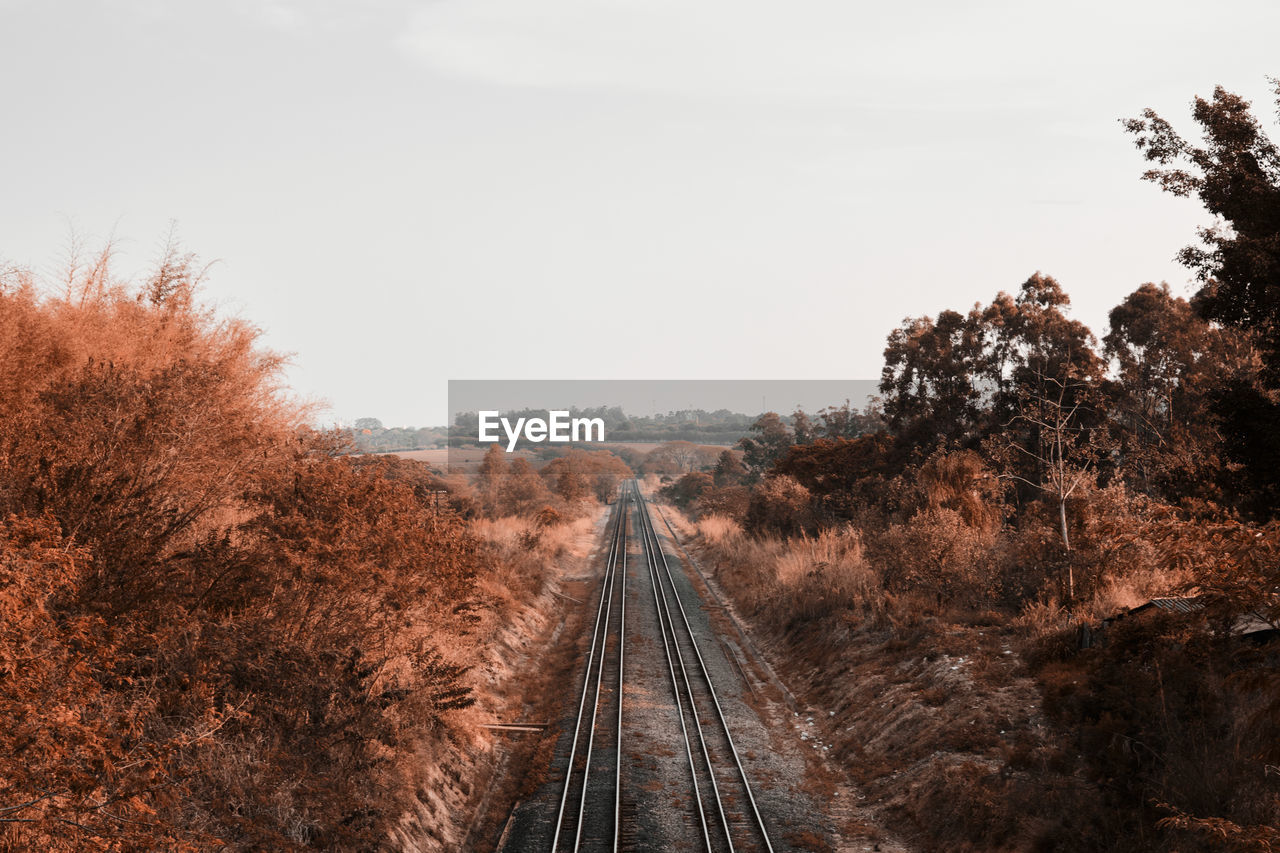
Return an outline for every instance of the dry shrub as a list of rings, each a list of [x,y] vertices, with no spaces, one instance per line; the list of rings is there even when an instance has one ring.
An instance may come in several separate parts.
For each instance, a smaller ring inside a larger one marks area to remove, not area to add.
[[[199,274],[190,257],[170,250],[148,279],[133,287],[112,278],[109,252],[70,270],[58,297],[43,296],[25,273],[0,279],[0,546],[0,775],[1,849],[369,849],[380,844],[411,798],[424,769],[399,761],[470,700],[461,666],[440,651],[465,648],[475,605],[476,542],[448,507],[437,508],[394,466],[345,458],[340,440],[302,428],[303,412],[279,391],[280,358],[257,347],[257,331],[241,321],[220,319],[194,301]]]
[[[1004,491],[1002,482],[978,454],[970,450],[950,451],[939,450],[927,459],[916,473],[916,485],[922,496],[926,507],[951,509],[957,511],[967,526],[985,530],[995,530],[1004,519],[1004,508],[1001,501]]]
[[[689,510],[703,494],[714,489],[714,482],[711,474],[699,470],[682,475],[678,479],[659,490],[658,497],[673,504],[683,510]]]
[[[880,598],[879,581],[865,559],[861,535],[851,527],[823,531],[817,537],[792,540],[776,560],[775,574],[782,591],[778,606],[796,621],[805,622],[826,617],[841,611],[865,605]]]
[[[567,554],[580,554],[592,538],[593,522],[590,516],[544,524],[546,517],[540,514],[533,519],[516,516],[507,516],[494,519],[478,518],[470,522],[470,531],[481,543],[480,556],[485,568],[479,581],[489,597],[505,604],[530,600],[544,589],[551,568]]]
[[[1074,624],[1073,614],[1061,605],[1056,598],[1038,598],[1024,604],[1018,616],[1014,618],[1013,623],[1026,637],[1037,640],[1069,630]]]
[[[993,557],[994,532],[968,524],[959,510],[942,507],[930,507],[919,512],[906,524],[892,525],[875,540],[874,556],[888,590],[901,593],[909,591],[933,596],[939,601],[948,601],[964,606],[981,606],[996,600],[999,591],[998,568]]]
[[[774,603],[777,589],[776,560],[785,550],[784,544],[775,539],[748,536],[731,523],[725,525],[723,535],[715,545],[704,542],[710,549],[716,578],[731,589],[743,607],[750,613],[761,613]],[[712,522],[711,530],[716,530],[716,523]]]
[[[546,545],[544,538],[545,530],[539,528],[536,521],[516,516],[508,516],[496,519],[476,519],[471,522],[471,531],[482,543],[481,556],[486,568],[484,575],[491,595],[501,595],[505,592],[515,597],[527,596],[542,588],[545,578],[546,563],[544,556]]]
[[[862,607],[880,600],[879,582],[864,556],[862,537],[855,529],[848,527],[824,531],[815,537],[797,537],[785,542],[771,537],[751,537],[734,520],[721,516],[710,516],[696,522],[702,545],[712,551],[717,577],[732,588],[734,595],[747,610],[784,626],[823,618],[851,608]]]
[[[1193,582],[1194,574],[1186,569],[1143,568],[1122,573],[1104,575],[1090,599],[1082,604],[1080,612],[1081,617],[1097,620],[1113,616],[1125,609],[1136,607],[1156,597],[1166,597],[1178,594]]]
[[[1184,850],[1266,850],[1259,842],[1274,835],[1280,816],[1280,787],[1266,768],[1280,765],[1280,738],[1274,652],[1242,645],[1223,632],[1206,631],[1205,614],[1175,615],[1157,613],[1147,618],[1122,620],[1109,628],[1105,644],[1069,658],[1054,654],[1031,660],[1046,692],[1044,707],[1074,738],[1088,778],[1104,796],[1103,807],[1089,815],[1089,823],[1117,849]]]
[[[751,497],[744,524],[747,529],[754,533],[772,533],[786,537],[803,534],[814,527],[814,519],[812,514],[810,491],[789,475],[781,474],[767,479],[756,488]]]
[[[742,535],[742,526],[731,517],[713,514],[700,518],[696,525],[698,533],[704,542],[717,547],[722,545],[732,538]]]
[[[594,539],[592,535],[594,528],[592,517],[584,517],[568,520],[564,520],[553,526],[542,528],[539,539],[542,550],[548,560],[556,560],[568,554],[582,555],[590,546]]]
[[[729,485],[705,490],[698,499],[694,509],[699,516],[708,515],[726,516],[740,522],[744,521],[750,506],[751,492],[748,487],[741,485]]]
[[[800,578],[808,576],[815,570],[829,571],[833,574],[856,576],[863,579],[870,577],[864,558],[864,550],[861,536],[855,529],[846,527],[825,530],[815,537],[800,538],[789,543],[790,547],[777,558],[777,576],[784,583],[793,583]]]

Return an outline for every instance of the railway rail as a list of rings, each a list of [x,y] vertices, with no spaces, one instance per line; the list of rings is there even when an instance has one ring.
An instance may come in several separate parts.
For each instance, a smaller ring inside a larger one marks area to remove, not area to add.
[[[637,483],[629,480],[623,487],[609,524],[609,541],[573,729],[549,846],[551,853],[566,851],[618,851],[643,848],[645,839],[637,837],[634,818],[652,792],[631,786],[623,767],[644,746],[628,738],[625,702],[629,548],[638,538],[640,563],[633,562],[637,586],[629,591],[634,596],[651,593],[658,632],[650,640],[659,645],[680,728],[671,738],[678,759],[687,766],[689,818],[700,848],[710,853],[775,850],[733,737],[732,727],[719,698],[703,649],[711,640],[698,634],[687,613],[697,596],[687,584],[680,584],[664,550],[646,500]]]
[[[711,672],[699,646],[697,633],[690,623],[680,591],[650,513],[646,500],[633,480],[631,487],[643,550],[655,596],[671,681],[675,695],[704,848],[708,851],[764,850],[774,853],[770,836],[733,738],[731,727],[715,689]]]
[[[593,849],[621,850],[621,779],[625,643],[627,524],[631,495],[625,491],[615,506],[610,541],[571,746],[550,847],[550,851]],[[611,810],[604,808],[606,789],[611,787]],[[612,751],[606,742],[597,753],[597,732],[602,742],[612,738]],[[613,718],[613,728],[600,725],[601,719]],[[613,634],[611,630],[615,608],[618,614]],[[607,765],[612,752],[612,773]]]

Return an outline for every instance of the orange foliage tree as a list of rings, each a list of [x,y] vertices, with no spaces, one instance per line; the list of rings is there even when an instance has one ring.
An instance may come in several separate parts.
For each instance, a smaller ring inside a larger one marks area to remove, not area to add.
[[[109,251],[70,269],[59,296],[45,295],[32,275],[18,271],[0,279],[0,785],[0,849],[369,849],[378,845],[412,799],[416,771],[398,758],[429,738],[448,712],[471,702],[460,664],[445,654],[469,630],[477,557],[462,522],[384,466],[354,461],[335,438],[306,428],[304,410],[281,393],[280,358],[259,348],[255,328],[205,311],[194,299],[201,274],[191,257],[171,249],[141,285],[119,283],[112,277]]]

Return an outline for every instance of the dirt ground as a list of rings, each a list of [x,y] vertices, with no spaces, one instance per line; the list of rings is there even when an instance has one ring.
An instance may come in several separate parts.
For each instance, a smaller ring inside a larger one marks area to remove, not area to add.
[[[580,610],[573,599],[582,599],[590,591],[581,579],[599,541],[607,515],[603,506],[589,523],[580,525],[564,559],[557,564],[541,593],[534,599],[487,613],[476,634],[491,637],[479,659],[472,662],[472,684],[478,703],[460,712],[461,736],[437,739],[421,762],[438,768],[437,776],[419,791],[417,810],[404,816],[391,844],[406,853],[442,853],[446,851],[492,851],[512,803],[527,793],[521,787],[538,782],[535,778],[509,772],[511,767],[546,766],[550,756],[537,733],[495,730],[487,726],[505,723],[544,723],[558,706],[560,695],[557,674],[570,672],[576,652],[576,637],[580,629]]]

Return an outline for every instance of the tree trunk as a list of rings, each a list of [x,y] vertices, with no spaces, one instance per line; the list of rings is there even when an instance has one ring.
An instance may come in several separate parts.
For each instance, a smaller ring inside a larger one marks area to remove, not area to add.
[[[1065,549],[1069,552],[1071,550],[1069,541],[1067,520],[1065,508],[1065,499],[1059,499],[1060,519],[1060,530]]]
[[[1071,549],[1069,539],[1066,513],[1065,508],[1065,499],[1059,500],[1060,530],[1065,549],[1068,555],[1067,572],[1067,600],[1069,604],[1074,601],[1074,573],[1070,561],[1070,553]]]

